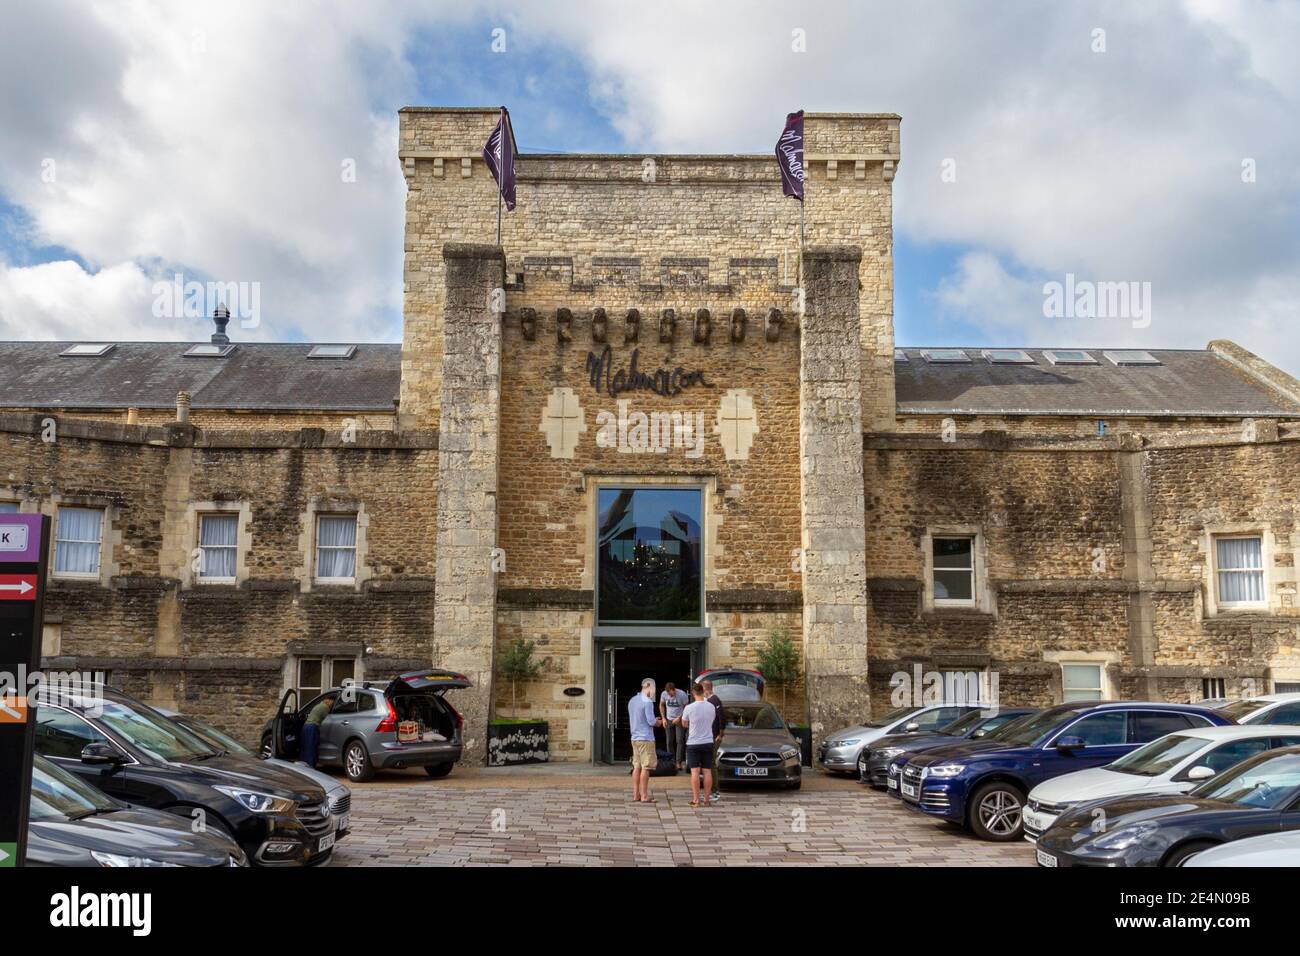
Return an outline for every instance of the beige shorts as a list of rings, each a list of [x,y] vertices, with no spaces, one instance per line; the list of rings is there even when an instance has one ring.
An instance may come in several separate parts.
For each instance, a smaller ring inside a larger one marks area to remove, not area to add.
[[[653,770],[657,765],[655,741],[632,741],[632,769],[640,769]]]

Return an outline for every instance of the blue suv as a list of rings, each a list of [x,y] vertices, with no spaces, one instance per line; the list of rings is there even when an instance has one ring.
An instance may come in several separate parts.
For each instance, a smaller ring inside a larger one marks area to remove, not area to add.
[[[1050,708],[1022,722],[994,741],[965,741],[901,757],[890,769],[897,772],[897,794],[910,809],[970,827],[981,839],[1010,842],[1022,836],[1021,816],[1028,792],[1039,783],[1070,772],[1105,765],[1141,745],[1173,732],[1205,726],[1232,724],[1233,719],[1203,706],[1155,703],[1075,701]]]

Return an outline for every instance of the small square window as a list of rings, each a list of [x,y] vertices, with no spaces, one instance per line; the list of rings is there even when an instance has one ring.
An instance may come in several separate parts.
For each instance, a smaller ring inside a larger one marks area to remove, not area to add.
[[[1202,700],[1222,699],[1226,697],[1225,681],[1224,678],[1202,678]]]
[[[894,362],[905,364],[909,361],[906,352],[901,349],[894,349]]]
[[[923,349],[920,354],[927,362],[935,364],[962,364],[972,362],[969,356],[963,349]]]
[[[1261,536],[1216,536],[1214,551],[1218,606],[1224,608],[1266,607],[1266,602],[1262,540]]]
[[[1102,700],[1104,696],[1102,665],[1095,663],[1062,663],[1063,702],[1086,700]]]
[[[238,521],[238,514],[204,514],[199,517],[199,537],[200,565],[197,578],[204,583],[231,583],[236,581]]]
[[[974,558],[974,538],[970,536],[954,537],[934,537],[932,541],[932,585],[935,605],[973,605],[975,601]]]
[[[58,512],[55,539],[54,574],[61,577],[98,578],[100,571],[102,532],[104,513],[103,509],[72,507],[61,507]]]
[[[355,580],[357,519],[356,514],[346,515],[321,515],[317,517],[316,540],[316,580],[324,582],[350,583]]]
[[[1089,352],[1081,350],[1044,350],[1043,355],[1052,365],[1097,365],[1097,361]]]
[[[59,355],[71,357],[95,357],[104,355],[116,346],[112,343],[77,343],[63,350]]]
[[[309,353],[308,357],[314,359],[351,359],[355,353],[356,345],[318,345],[313,347]]]

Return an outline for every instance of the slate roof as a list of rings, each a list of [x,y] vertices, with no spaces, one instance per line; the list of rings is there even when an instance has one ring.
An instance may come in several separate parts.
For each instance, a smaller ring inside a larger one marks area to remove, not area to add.
[[[184,352],[194,343],[120,342],[104,356],[61,356],[70,342],[0,342],[0,408],[174,408],[178,391],[189,391],[193,408],[326,411],[392,411],[400,386],[400,344],[358,344],[351,359],[308,359],[308,355],[316,343],[238,343],[227,357],[186,357]]]
[[[963,349],[973,360],[968,364],[926,362],[919,347],[901,349],[908,362],[894,361],[898,414],[1060,415],[1170,417],[1296,417],[1300,407],[1278,395],[1209,350],[1146,350],[1160,365],[1117,366],[1103,356],[1102,349],[1086,349],[1098,362],[1094,365],[1052,365],[1039,349],[1024,349],[1035,361],[1029,365],[990,364],[979,347]]]

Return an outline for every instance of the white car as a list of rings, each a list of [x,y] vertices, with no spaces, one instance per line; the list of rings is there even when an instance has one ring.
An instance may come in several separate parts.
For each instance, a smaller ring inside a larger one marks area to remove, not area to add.
[[[1280,693],[1238,700],[1217,708],[1219,712],[1232,718],[1242,725],[1266,723],[1271,724],[1300,725],[1300,693]]]
[[[1269,833],[1234,841],[1204,850],[1189,857],[1181,866],[1190,867],[1300,867],[1300,830],[1278,833]]]
[[[1193,728],[1168,734],[1138,748],[1107,765],[1065,774],[1043,782],[1030,791],[1022,817],[1025,839],[1032,843],[1064,812],[1078,804],[1123,795],[1176,794],[1186,792],[1205,780],[1255,754],[1278,747],[1300,745],[1300,727],[1273,725],[1229,725]]]
[[[863,746],[887,735],[909,733],[932,733],[974,710],[993,709],[980,704],[951,705],[937,704],[928,706],[899,708],[876,720],[867,720],[863,724],[837,731],[823,741],[818,751],[818,759],[824,770],[834,773],[858,774],[858,758]]]

